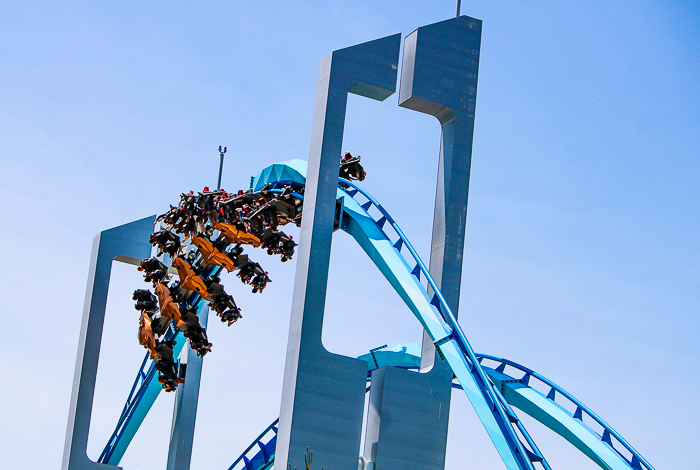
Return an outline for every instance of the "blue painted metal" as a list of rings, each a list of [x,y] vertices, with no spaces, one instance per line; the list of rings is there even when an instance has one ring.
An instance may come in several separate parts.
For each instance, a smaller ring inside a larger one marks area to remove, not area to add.
[[[358,359],[368,360],[369,365],[368,371],[370,371],[388,366],[406,369],[416,369],[420,367],[420,345],[413,343],[401,343],[390,347],[386,347],[376,348],[372,350],[367,354],[358,357]]]
[[[593,411],[568,392],[537,372],[512,361],[491,355],[480,354],[479,358],[498,362],[499,366],[493,369],[503,375],[506,365],[524,373],[524,378],[534,378],[551,388],[546,397],[532,387],[517,383],[505,384],[511,390],[504,395],[512,405],[522,410],[564,437],[603,468],[608,465],[612,468],[642,468],[641,465],[648,470],[654,470],[653,466],[616,431]],[[575,406],[575,413],[571,413],[555,401],[558,395],[566,399]],[[589,418],[603,429],[602,435],[583,423]],[[623,460],[627,466],[620,467],[614,458],[610,456],[609,450],[614,450],[617,457]],[[615,447],[612,438],[632,457],[627,457],[620,452],[620,448]],[[498,382],[498,376],[491,373],[493,381]],[[600,447],[601,442],[606,447]]]
[[[370,195],[354,183],[340,178],[340,182],[355,189],[368,200],[363,206],[350,197],[343,198],[343,211],[349,218],[342,228],[353,236],[412,311],[435,343],[449,336],[449,341],[440,344],[439,349],[449,362],[503,460],[508,469],[533,469],[532,462],[525,451],[527,442],[521,442],[511,422],[516,423],[515,415],[505,400],[493,386],[476,360],[472,349],[430,273],[411,244],[388,212]],[[373,204],[391,225],[411,254],[418,269],[413,277],[408,264],[367,211]],[[416,278],[421,272],[435,294],[439,308],[433,306],[427,292]],[[338,187],[337,199],[349,194]]]
[[[263,457],[263,463],[261,467],[254,470],[262,470],[273,464],[275,455],[277,428],[275,427],[279,422],[279,417],[269,425],[241,454],[227,470],[232,470],[242,461],[246,461],[247,459],[246,455],[257,445],[261,447],[261,451],[253,457],[252,461],[258,461],[262,460],[258,456]],[[264,445],[262,441],[272,433],[275,434],[269,438]],[[263,447],[267,450],[267,459],[264,458]],[[248,468],[247,461],[245,467]]]
[[[365,210],[354,199],[346,198],[343,208],[353,223],[348,222],[344,230],[352,235],[373,261],[421,323],[452,368],[508,469],[530,469],[534,468],[526,450],[528,442],[522,443],[515,428],[518,420],[503,397],[493,386],[478,362],[470,345],[430,273],[407,238],[387,211],[368,193],[352,182],[340,179],[342,183],[353,187],[381,212],[401,239],[433,291],[439,309],[433,304],[426,290],[411,273],[409,265]]]

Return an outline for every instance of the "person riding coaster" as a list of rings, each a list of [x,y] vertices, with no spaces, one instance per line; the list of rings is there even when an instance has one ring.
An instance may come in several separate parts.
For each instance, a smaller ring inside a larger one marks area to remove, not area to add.
[[[287,236],[284,232],[278,231],[269,228],[261,235],[261,246],[267,249],[268,255],[281,254],[281,261],[285,262],[293,256],[295,248],[297,244],[293,241],[293,237]]]
[[[222,322],[228,322],[228,327],[242,317],[240,310],[236,305],[232,296],[228,295],[224,292],[220,294],[212,296],[208,305],[215,310],[216,314],[220,317]]]
[[[266,270],[263,274],[258,274],[252,279],[251,284],[253,286],[252,293],[258,293],[258,292],[262,293],[268,282],[271,282],[271,280],[268,276]]]
[[[159,283],[169,280],[168,271],[168,267],[156,258],[150,258],[148,259],[142,260],[138,268],[139,271],[145,272],[145,282],[152,282],[154,286]]]
[[[182,318],[182,324],[177,327],[183,332],[184,336],[190,340],[190,345],[192,349],[196,350],[198,355],[203,357],[206,353],[211,351],[212,344],[208,340],[206,331],[200,324],[196,309],[192,306],[184,304],[181,306]]]
[[[173,350],[174,346],[178,343],[172,340],[160,341],[155,348],[156,352],[156,362],[155,367],[160,372],[158,380],[162,385],[163,390],[170,392],[176,390],[177,386],[180,381],[178,377],[177,363],[174,361]]]
[[[133,292],[132,300],[136,300],[135,309],[140,311],[147,310],[151,311],[159,309],[157,303],[158,299],[152,294],[150,290],[144,289],[138,289]]]
[[[170,319],[159,314],[158,303],[158,299],[148,290],[139,289],[134,292],[132,299],[137,301],[135,305],[135,309],[140,311],[145,314],[150,322],[150,327],[153,333],[160,338],[167,330],[170,324]]]
[[[362,156],[353,157],[349,152],[345,152],[345,156],[341,159],[340,164],[339,177],[352,181],[365,181],[366,173],[360,162]],[[341,186],[345,187],[348,186],[344,184]]]
[[[156,219],[156,223],[161,221],[173,227],[176,233],[186,234],[186,239],[190,232],[196,228],[197,221],[195,215],[191,212],[181,207],[176,207],[171,205],[169,211],[161,215]]]
[[[179,237],[168,230],[163,229],[153,233],[149,238],[149,242],[153,245],[158,247],[158,252],[156,256],[160,256],[164,253],[168,254],[172,259],[178,255],[182,245]]]

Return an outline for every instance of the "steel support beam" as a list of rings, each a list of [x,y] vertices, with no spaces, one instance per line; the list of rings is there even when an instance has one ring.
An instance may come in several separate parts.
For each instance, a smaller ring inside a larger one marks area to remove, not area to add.
[[[134,222],[103,231],[94,238],[77,356],[62,465],[62,470],[91,470],[107,467],[89,459],[87,455],[87,446],[98,366],[112,262],[119,255],[142,259],[150,257],[152,247],[149,242],[149,236],[153,231],[155,215]]]
[[[186,373],[183,381],[178,387],[176,392],[167,465],[166,470],[189,470],[191,461],[197,410],[202,368],[202,357],[198,356],[197,352],[190,347],[185,346],[187,357]],[[204,306],[199,316],[200,324],[203,328],[207,327],[209,308]]]
[[[405,38],[399,96],[399,106],[434,116],[441,122],[442,130],[430,262],[430,271],[453,313],[458,316],[468,195],[481,34],[481,20],[462,16],[419,28]],[[436,359],[435,348],[430,338],[424,333],[421,369],[427,374],[417,374],[399,370],[374,372],[365,445],[365,458],[382,469],[425,470],[444,470],[449,417],[451,385],[453,374],[447,363]],[[405,399],[406,389],[410,390],[414,400]],[[381,387],[374,387],[376,375],[380,379]]]
[[[288,463],[299,468],[304,463],[304,453],[307,446],[314,451],[314,467],[338,470],[357,470],[360,443],[367,362],[330,353],[323,347],[321,339],[325,304],[340,156],[341,152],[348,92],[381,101],[395,92],[400,46],[400,33],[380,39],[335,51],[321,61],[316,97],[300,239],[281,404],[279,433],[276,454],[276,467],[286,469]]]

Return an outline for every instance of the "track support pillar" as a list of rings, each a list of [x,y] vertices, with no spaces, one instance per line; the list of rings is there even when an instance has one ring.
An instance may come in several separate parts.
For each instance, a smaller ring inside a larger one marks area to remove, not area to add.
[[[297,265],[281,404],[275,467],[286,470],[288,463],[298,468],[303,465],[306,446],[314,451],[314,467],[338,470],[357,470],[360,444],[367,368],[367,362],[330,353],[323,346],[321,340],[335,208],[338,176],[348,92],[381,101],[395,92],[400,48],[400,34],[391,36],[335,51],[321,61],[316,98]]]
[[[177,388],[173,416],[168,457],[166,470],[189,470],[191,461],[197,410],[202,368],[202,357],[198,356],[196,351],[186,345],[187,362],[186,373],[183,383]],[[200,314],[200,324],[203,328],[207,327],[209,308],[204,306]]]
[[[477,83],[481,36],[481,20],[461,16],[452,19],[421,27],[405,38],[399,96],[399,106],[434,116],[440,122],[442,129],[430,262],[430,271],[454,315],[458,314],[462,271]],[[453,373],[448,364],[437,359],[434,343],[424,332],[421,368],[425,375],[396,370],[374,373],[370,397],[371,409],[366,432],[365,457],[383,469],[400,468],[406,470],[431,469],[440,470],[444,469]],[[374,377],[381,378],[382,388],[375,389]],[[412,400],[405,397],[406,390],[412,390]]]
[[[62,470],[91,470],[117,467],[94,462],[87,457],[87,446],[98,366],[112,262],[119,255],[141,259],[148,258],[152,248],[149,242],[149,236],[153,231],[155,215],[134,222],[103,231],[94,238],[77,356],[62,465]]]

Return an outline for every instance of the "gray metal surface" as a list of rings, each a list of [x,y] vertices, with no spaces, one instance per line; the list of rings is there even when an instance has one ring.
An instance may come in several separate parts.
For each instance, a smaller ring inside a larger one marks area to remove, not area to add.
[[[400,46],[400,33],[384,38],[335,51],[321,61],[317,88],[303,213],[285,369],[276,455],[276,468],[287,468],[288,462],[301,468],[307,446],[314,451],[314,467],[336,470],[357,470],[367,369],[367,362],[330,353],[323,347],[321,339],[329,265],[336,193],[348,92],[382,101],[395,92]]]
[[[154,215],[137,221],[104,231],[94,238],[83,315],[70,406],[62,466],[62,470],[89,470],[108,466],[91,461],[87,455],[87,446],[101,343],[112,262],[119,255],[141,259],[148,258],[152,252],[148,237],[153,231]]]
[[[399,99],[400,106],[434,116],[441,122],[442,130],[430,262],[430,271],[455,316],[458,312],[466,225],[467,205],[481,32],[481,20],[462,16],[419,28],[405,38]],[[448,431],[451,385],[453,374],[447,363],[436,359],[435,348],[429,337],[424,333],[421,369],[427,374],[414,374],[404,371],[374,372],[370,401],[375,404],[368,420],[365,445],[365,459],[373,462],[378,469],[443,469]],[[374,374],[387,375],[380,390],[374,388]],[[413,402],[405,399],[403,388],[411,391]]]
[[[392,367],[384,367],[373,372],[364,453],[365,461],[374,463],[375,467],[382,470],[407,469],[432,469],[444,467],[445,436],[444,423],[449,410],[444,408],[445,401],[449,405],[450,388],[446,389],[429,374],[418,374],[414,372]]]
[[[187,363],[184,381],[177,387],[173,416],[168,457],[166,470],[188,470],[190,467],[194,435],[202,368],[202,357],[198,356],[196,351],[186,345]],[[204,307],[200,314],[200,325],[206,329],[208,321],[209,307]]]

